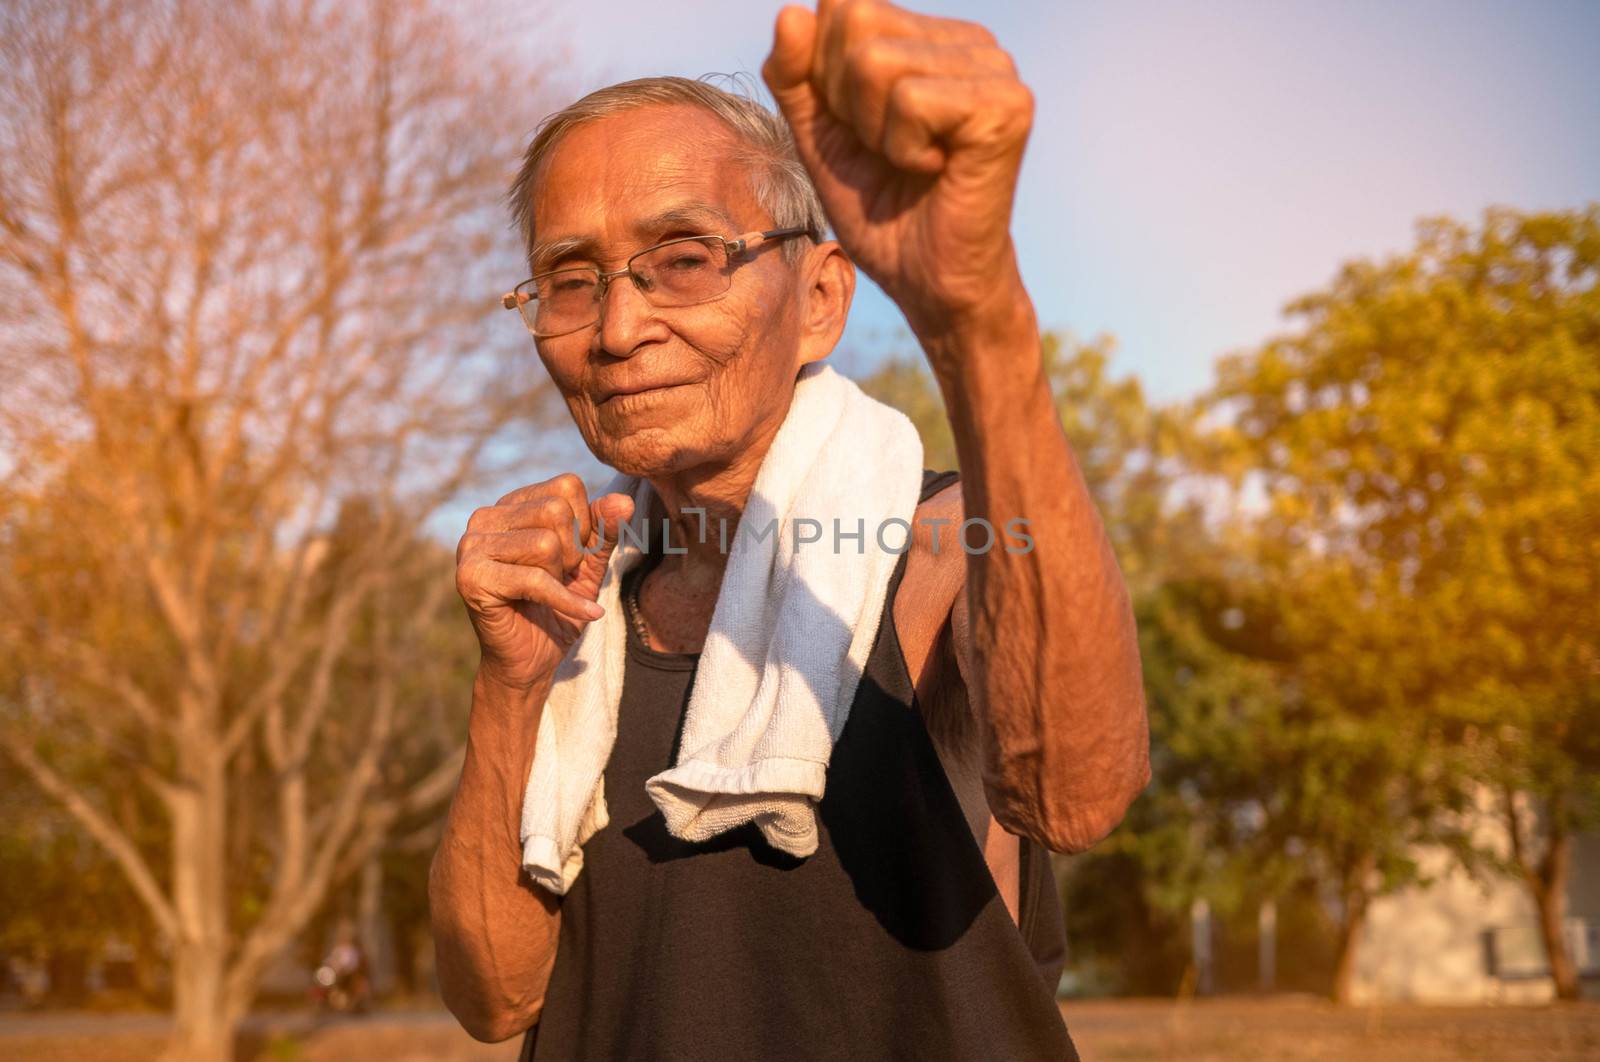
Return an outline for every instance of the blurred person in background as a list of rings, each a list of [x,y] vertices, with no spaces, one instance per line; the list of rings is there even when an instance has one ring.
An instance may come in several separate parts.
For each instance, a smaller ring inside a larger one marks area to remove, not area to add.
[[[542,716],[560,662],[593,622],[631,495],[591,497],[574,474],[523,488],[474,513],[458,549],[458,584],[481,644],[464,766],[429,882],[442,994],[468,1032],[490,1042],[525,1033],[524,1058],[1075,1058],[1054,997],[1065,949],[1048,851],[1082,851],[1112,830],[1148,779],[1147,731],[1132,610],[1110,546],[1051,402],[1032,304],[1019,276],[1010,234],[1011,203],[1032,117],[1032,97],[989,32],[971,23],[920,16],[885,3],[846,2],[783,10],[763,73],[782,116],[702,82],[660,77],[603,88],[543,123],[512,192],[534,276],[516,300],[587,444],[602,462],[647,482],[679,548],[656,550],[619,581],[627,631],[621,711],[603,782],[611,820],[582,846],[582,874],[559,890],[539,886],[524,873],[523,808]],[[902,309],[941,385],[964,476],[924,474],[911,538],[882,607],[882,622],[828,770],[816,851],[800,860],[773,849],[751,825],[694,843],[670,834],[644,783],[670,766],[729,557],[696,530],[705,518],[738,521],[805,369],[829,355],[843,329],[859,265]],[[688,239],[712,250],[725,288],[689,304],[666,297],[667,247]],[[1025,520],[1033,549],[954,549],[952,529],[972,519]]]
[[[371,980],[369,963],[354,921],[345,916],[338,921],[331,948],[314,975],[314,996],[319,1008],[344,1012],[366,1010],[371,998]]]

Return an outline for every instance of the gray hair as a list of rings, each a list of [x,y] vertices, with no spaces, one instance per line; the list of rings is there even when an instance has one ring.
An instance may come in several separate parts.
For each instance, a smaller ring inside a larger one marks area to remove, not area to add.
[[[534,246],[532,195],[537,171],[562,137],[576,126],[626,110],[654,104],[684,104],[705,110],[723,122],[743,146],[738,156],[751,169],[754,197],[778,227],[805,227],[814,241],[822,240],[826,232],[826,216],[815,188],[796,150],[788,123],[753,98],[724,90],[703,80],[663,76],[631,80],[597,90],[545,118],[537,127],[508,194],[508,207],[529,256]],[[801,242],[792,240],[783,244],[783,253],[792,262],[799,256]]]

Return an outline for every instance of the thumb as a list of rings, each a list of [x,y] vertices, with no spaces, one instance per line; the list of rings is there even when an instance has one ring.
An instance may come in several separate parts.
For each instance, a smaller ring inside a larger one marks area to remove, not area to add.
[[[798,140],[809,147],[812,128],[822,109],[822,103],[810,80],[817,33],[816,15],[805,7],[790,5],[780,10],[776,23],[772,49],[762,67],[762,75],[782,113],[791,126]]]
[[[595,540],[588,545],[594,549],[585,559],[595,564],[602,572],[618,542],[620,527],[631,519],[634,509],[634,499],[625,493],[605,494],[590,505]]]

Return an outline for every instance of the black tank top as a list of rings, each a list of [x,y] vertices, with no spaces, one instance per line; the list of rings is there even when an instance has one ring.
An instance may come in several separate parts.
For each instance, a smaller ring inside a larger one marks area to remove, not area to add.
[[[919,713],[893,622],[893,600],[906,568],[903,555],[892,578],[877,638],[828,769],[817,852],[801,861],[768,846],[753,823],[698,844],[673,838],[644,788],[645,780],[673,764],[698,657],[649,650],[630,629],[616,742],[604,776],[611,823],[584,846],[584,868],[562,901],[558,950],[540,1022],[524,1038],[522,1062],[869,1060],[1053,1060],[1078,1058],[1053,997],[1065,955],[1061,913],[1046,850],[1023,838],[1018,923],[1012,921]],[[926,474],[924,500],[954,481],[954,473]]]

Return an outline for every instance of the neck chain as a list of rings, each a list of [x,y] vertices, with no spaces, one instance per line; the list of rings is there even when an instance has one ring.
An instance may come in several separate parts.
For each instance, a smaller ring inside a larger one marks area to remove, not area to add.
[[[651,648],[648,627],[643,617],[640,595],[643,579],[649,572],[643,571],[631,582],[628,593],[624,595],[624,606],[630,621],[644,648]]]

